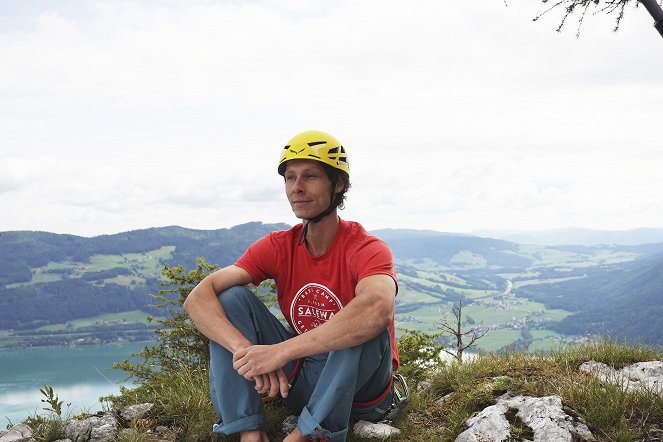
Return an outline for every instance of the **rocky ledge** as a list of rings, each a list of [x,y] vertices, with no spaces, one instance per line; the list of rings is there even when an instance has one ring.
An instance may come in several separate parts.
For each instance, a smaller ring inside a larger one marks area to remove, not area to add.
[[[147,418],[154,404],[140,404],[121,408],[118,415],[110,412],[80,420],[74,419],[67,422],[66,427],[67,438],[57,442],[109,442],[114,440],[123,432],[132,432],[131,424]],[[10,430],[0,430],[0,442],[36,442],[31,428],[25,423],[14,425]],[[158,426],[152,430],[149,430],[155,442],[161,441],[165,442],[174,440],[174,433],[164,426]]]
[[[56,442],[110,442],[117,439],[124,432],[135,432],[129,427],[141,427],[136,423],[149,417],[153,404],[146,403],[125,407],[120,410],[118,414],[109,412],[79,420],[73,419],[66,424],[66,432],[67,438]],[[397,429],[385,423],[375,424],[363,421],[358,421],[353,428],[354,432],[364,437],[384,439],[401,432]],[[25,422],[14,426],[9,430],[0,430],[0,442],[38,442],[33,436],[32,430]],[[158,426],[148,431],[151,440],[155,442],[171,442],[175,440],[175,431],[162,426]],[[284,432],[291,432],[296,425],[297,416],[289,416],[283,423],[282,428]]]
[[[465,430],[456,438],[455,442],[503,442],[519,437],[523,440],[564,442],[596,441],[583,419],[564,407],[561,398],[557,396],[535,397],[520,395],[514,396],[508,392],[498,398],[495,404],[485,408],[465,422]],[[70,420],[66,426],[67,439],[57,442],[111,442],[124,432],[135,432],[130,428],[149,427],[148,425],[136,425],[148,417],[153,407],[150,403],[123,407],[117,414],[111,412],[81,420]],[[663,395],[663,362],[655,361],[636,363],[618,370],[600,362],[590,361],[580,365],[580,371],[597,377],[601,382],[616,384],[628,390],[641,389]],[[375,438],[383,440],[401,433],[398,429],[384,423],[372,424],[361,420],[353,426],[354,433],[364,438]],[[31,429],[26,423],[20,423],[7,430],[0,430],[0,442],[36,442]],[[161,426],[146,430],[153,442],[172,442],[177,437],[174,430]],[[297,416],[290,416],[283,423],[282,429],[286,434],[296,426]],[[417,394],[426,394],[433,386],[424,380],[417,387]],[[448,399],[452,394],[437,400],[438,404]],[[510,433],[517,427],[522,434],[518,435]]]
[[[606,364],[594,361],[584,362],[580,367],[580,371],[595,375],[603,382],[618,385],[629,391],[645,390],[657,393],[663,397],[663,362],[659,361],[652,361],[636,363],[625,367],[619,370],[616,370]]]
[[[498,398],[496,404],[488,407],[475,416],[466,421],[466,429],[456,438],[454,442],[500,441],[514,440],[511,431],[512,427],[520,427],[533,438],[524,440],[567,442],[596,441],[583,419],[572,417],[564,411],[561,399],[557,396],[550,396],[539,398],[527,396],[520,396],[512,397],[506,394]]]

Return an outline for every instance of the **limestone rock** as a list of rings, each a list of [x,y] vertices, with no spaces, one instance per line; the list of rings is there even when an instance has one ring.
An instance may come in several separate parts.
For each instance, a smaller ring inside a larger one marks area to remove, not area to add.
[[[66,433],[68,438],[75,442],[85,442],[89,440],[91,429],[92,423],[91,419],[93,418],[82,420],[73,420],[67,423],[66,428]]]
[[[467,429],[456,438],[455,442],[506,441],[511,437],[509,420],[506,416],[510,413],[516,412],[515,417],[532,430],[534,442],[554,441],[559,442],[586,441],[594,441],[595,439],[583,421],[577,420],[563,412],[561,399],[557,396],[549,396],[540,398],[525,396],[510,397],[509,395],[502,395],[495,405],[486,408],[481,412],[466,422]]]
[[[385,423],[373,423],[360,420],[353,427],[354,434],[360,437],[367,438],[376,438],[385,439],[392,436],[400,434],[400,430]]]
[[[427,394],[432,388],[432,384],[430,381],[424,380],[420,381],[417,385],[416,390],[418,394],[423,395]]]
[[[119,424],[117,418],[111,413],[107,413],[100,417],[95,416],[82,420],[73,420],[68,423],[66,427],[66,433],[68,438],[75,442],[105,442],[113,440],[118,434],[119,428]]]
[[[0,435],[0,442],[18,442],[32,439],[32,430],[27,424],[21,423],[13,426],[7,431],[3,431]]]
[[[579,371],[586,373],[594,373],[598,374],[602,376],[607,376],[614,373],[616,371],[606,364],[592,360],[592,361],[585,362],[579,367]]]
[[[519,409],[517,416],[528,426],[534,431],[534,441],[565,441],[582,440],[591,441],[595,440],[585,423],[570,416],[563,411],[561,398],[557,396],[549,396],[541,398],[536,398],[524,396],[518,396],[506,401],[506,405],[511,409]]]
[[[510,434],[509,423],[505,416],[508,409],[504,404],[497,404],[486,408],[475,416],[467,420],[465,424],[467,429],[460,434],[455,440],[455,442],[474,442],[503,441],[507,440]]]
[[[452,392],[450,393],[445,395],[439,398],[435,401],[435,404],[439,406],[443,405],[444,403],[453,397],[454,393]]]
[[[154,432],[157,434],[161,434],[166,433],[170,430],[167,427],[160,425],[154,429]]]
[[[114,415],[110,413],[106,413],[101,419],[98,425],[92,427],[90,435],[90,442],[104,442],[113,440],[117,436],[118,432],[119,423]]]
[[[283,422],[282,425],[282,429],[283,433],[288,434],[292,432],[296,427],[298,422],[298,417],[294,415],[289,415],[291,416],[286,417]]]
[[[620,370],[616,370],[606,364],[594,361],[589,361],[582,364],[579,369],[581,372],[594,374],[603,382],[619,385],[630,391],[644,389],[657,392],[663,396],[663,362],[659,361],[652,361],[636,363],[626,367]]]
[[[120,417],[126,421],[137,420],[145,418],[154,406],[151,402],[142,404],[133,405],[121,408],[119,412]]]

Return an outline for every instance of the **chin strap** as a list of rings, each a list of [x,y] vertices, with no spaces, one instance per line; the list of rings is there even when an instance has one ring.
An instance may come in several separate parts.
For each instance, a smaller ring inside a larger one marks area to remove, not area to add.
[[[310,220],[304,224],[304,225],[298,241],[298,245],[301,245],[305,243],[306,242],[306,238],[308,231],[308,225],[310,222]]]

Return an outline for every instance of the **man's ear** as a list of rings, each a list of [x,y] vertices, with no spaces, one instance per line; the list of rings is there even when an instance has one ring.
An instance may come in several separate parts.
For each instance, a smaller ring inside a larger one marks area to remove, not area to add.
[[[335,194],[339,193],[343,190],[346,185],[345,179],[343,177],[339,177],[339,178],[336,183],[336,185],[334,191]]]

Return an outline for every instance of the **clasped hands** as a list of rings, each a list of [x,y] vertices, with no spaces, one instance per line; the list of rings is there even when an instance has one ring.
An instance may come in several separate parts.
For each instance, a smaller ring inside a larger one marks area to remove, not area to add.
[[[276,397],[279,393],[283,398],[287,397],[290,386],[282,367],[289,361],[284,359],[283,354],[279,349],[277,344],[273,345],[253,345],[245,347],[233,353],[233,367],[241,376],[250,381],[254,381],[256,385],[255,389],[261,394],[267,393],[269,397]]]

